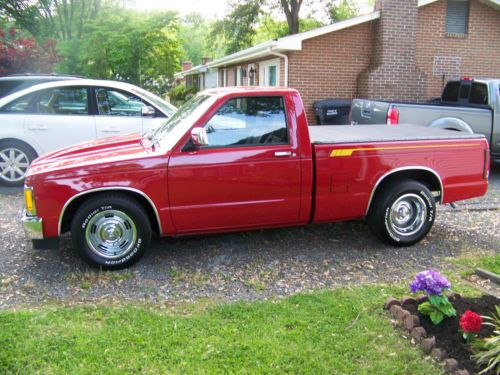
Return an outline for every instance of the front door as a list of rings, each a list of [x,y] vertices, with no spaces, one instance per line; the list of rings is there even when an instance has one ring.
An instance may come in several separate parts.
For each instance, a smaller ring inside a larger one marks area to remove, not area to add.
[[[209,145],[197,149],[186,147],[173,153],[169,163],[168,178],[169,197],[173,221],[178,233],[213,231],[226,229],[247,228],[297,223],[299,219],[301,174],[297,145],[292,142],[287,124],[283,96],[251,96],[230,99],[223,104],[212,118],[205,124]]]

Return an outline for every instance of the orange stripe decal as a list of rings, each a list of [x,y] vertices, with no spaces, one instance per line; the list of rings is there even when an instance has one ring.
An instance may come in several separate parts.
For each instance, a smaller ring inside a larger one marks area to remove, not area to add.
[[[481,145],[479,144],[440,144],[436,145],[429,145],[407,146],[397,146],[375,147],[366,148],[344,149],[335,149],[330,152],[330,157],[335,157],[352,156],[353,152],[372,151],[397,150],[423,149],[434,148],[448,148],[471,147],[476,147]]]

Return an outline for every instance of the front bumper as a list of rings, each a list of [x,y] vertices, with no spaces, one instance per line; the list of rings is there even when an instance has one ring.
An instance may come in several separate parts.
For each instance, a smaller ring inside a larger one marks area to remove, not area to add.
[[[43,239],[43,224],[42,219],[35,216],[31,216],[27,214],[26,210],[23,211],[22,220],[25,234],[28,239],[35,240],[39,240]]]

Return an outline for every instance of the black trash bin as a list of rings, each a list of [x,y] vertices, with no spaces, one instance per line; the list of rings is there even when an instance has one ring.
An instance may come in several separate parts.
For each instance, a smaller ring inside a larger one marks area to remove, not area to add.
[[[327,99],[314,102],[313,107],[314,107],[318,125],[349,125],[349,115],[351,103],[351,100],[347,99]]]

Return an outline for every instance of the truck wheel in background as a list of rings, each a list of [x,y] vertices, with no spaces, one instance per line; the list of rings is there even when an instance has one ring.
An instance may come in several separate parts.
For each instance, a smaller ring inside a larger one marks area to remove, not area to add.
[[[37,156],[34,150],[29,146],[21,141],[11,140],[5,140],[0,142],[0,184],[11,187],[20,186],[24,185],[24,178],[30,164]]]
[[[118,194],[102,194],[91,198],[82,204],[75,214],[71,224],[71,233],[73,244],[83,259],[92,265],[106,269],[119,269],[128,267],[139,260],[149,248],[152,232],[148,217],[144,209],[134,200],[126,196]]]
[[[409,246],[418,242],[424,238],[432,227],[435,218],[436,210],[435,201],[429,189],[424,185],[418,182],[410,180],[401,180],[398,182],[389,184],[378,191],[373,200],[368,217],[368,224],[377,236],[389,243],[396,246]]]

